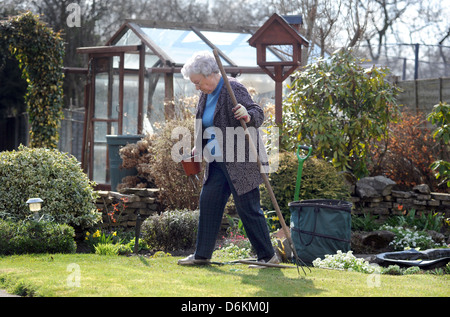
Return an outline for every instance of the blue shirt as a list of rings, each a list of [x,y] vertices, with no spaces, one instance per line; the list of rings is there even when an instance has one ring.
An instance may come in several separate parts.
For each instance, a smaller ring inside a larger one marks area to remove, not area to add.
[[[212,93],[207,95],[207,98],[204,112],[202,118],[202,124],[205,129],[209,128],[214,126],[213,122],[215,109],[224,81],[222,77],[221,77],[217,86]],[[212,142],[215,138],[215,134],[211,133],[210,139],[207,141],[208,145],[207,146],[210,152],[213,157],[221,157],[221,152],[218,146],[217,141]],[[217,147],[217,152],[216,150]]]
[[[219,82],[217,86],[214,91],[210,94],[207,95],[206,105],[205,108],[202,119],[202,123],[204,128],[207,128],[213,126],[213,122],[214,114],[217,102],[224,82],[223,78],[221,77]]]

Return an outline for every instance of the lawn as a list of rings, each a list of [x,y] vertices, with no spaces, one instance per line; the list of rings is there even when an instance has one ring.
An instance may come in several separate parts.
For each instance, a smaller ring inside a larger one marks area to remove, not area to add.
[[[433,296],[448,297],[450,293],[449,275],[436,275],[426,274],[395,276],[389,275],[374,275],[352,272],[313,268],[305,276],[301,270],[299,275],[296,269],[249,269],[247,265],[239,264],[219,266],[215,265],[199,267],[185,267],[176,265],[179,257],[148,258],[144,257],[106,256],[91,254],[41,254],[37,255],[4,256],[0,258],[0,287],[14,293],[20,292],[29,293],[33,296],[56,297],[85,297],[100,296],[135,297],[140,296],[163,297],[281,297],[300,296],[304,297],[355,296],[383,296],[387,297],[406,296],[429,297]]]

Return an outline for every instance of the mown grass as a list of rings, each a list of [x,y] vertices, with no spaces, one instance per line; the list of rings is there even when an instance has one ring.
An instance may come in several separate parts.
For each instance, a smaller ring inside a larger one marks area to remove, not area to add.
[[[449,276],[424,274],[399,276],[383,275],[370,275],[361,273],[312,268],[305,276],[302,272],[298,274],[296,269],[249,269],[247,265],[239,264],[218,266],[214,265],[198,267],[185,267],[177,265],[178,257],[147,258],[140,256],[103,256],[92,254],[42,254],[0,257],[0,288],[27,296],[60,297],[89,297],[100,296],[133,297],[142,296],[165,297],[241,297],[346,296],[384,296],[388,297],[401,296],[429,297],[433,296],[448,297],[450,293]]]

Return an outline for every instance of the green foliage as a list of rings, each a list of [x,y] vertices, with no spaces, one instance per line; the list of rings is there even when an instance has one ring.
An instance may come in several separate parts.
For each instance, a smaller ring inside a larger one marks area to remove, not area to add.
[[[431,166],[431,167],[436,173],[436,178],[441,178],[443,179],[441,183],[439,184],[445,184],[446,182],[447,187],[450,187],[450,162],[448,162],[444,160],[438,160],[434,162],[433,162]]]
[[[450,104],[440,102],[439,104],[435,105],[432,112],[427,116],[427,120],[438,127],[435,129],[433,136],[437,141],[443,142],[444,146],[448,146],[450,139]],[[430,166],[436,173],[436,178],[442,178],[442,183],[446,183],[448,188],[450,185],[450,162],[442,160],[437,160]]]
[[[377,267],[364,260],[363,258],[356,258],[351,250],[346,253],[342,253],[341,249],[336,251],[338,252],[334,255],[326,254],[324,259],[317,258],[312,262],[314,267],[344,270],[352,271],[371,274],[377,272]]]
[[[450,138],[450,106],[445,102],[441,102],[434,106],[432,112],[427,116],[427,120],[438,127],[436,129],[434,132],[433,137],[441,141],[445,144],[449,144]]]
[[[94,233],[86,232],[85,241],[87,245],[91,251],[97,254],[106,255],[124,255],[132,253],[134,249],[135,241],[135,237],[131,238],[132,234],[128,232],[106,231],[102,231],[98,228]],[[143,240],[139,240],[139,244],[138,251],[142,250],[146,250],[149,248]]]
[[[95,247],[99,244],[121,244],[122,242],[118,235],[117,236],[117,232],[102,232],[98,228],[94,233],[86,232],[86,234],[85,241],[92,251],[95,251],[96,249]]]
[[[19,65],[22,71],[22,76],[28,84],[27,92],[25,97],[31,125],[30,130],[30,146],[37,147],[56,148],[58,143],[60,122],[63,116],[62,110],[63,104],[63,69],[64,43],[60,33],[56,33],[42,22],[39,21],[39,17],[29,12],[0,22],[0,65],[4,64],[7,56],[11,54],[19,61]]]
[[[79,164],[75,157],[54,150],[38,148],[34,149],[21,146],[17,151],[5,151],[0,153],[0,212],[4,218],[10,218],[18,221],[30,217],[31,213],[26,203],[29,198],[38,197],[44,200],[40,214],[50,215],[55,222],[66,224],[83,229],[93,227],[100,219],[101,215],[96,211],[95,200],[97,195],[93,188],[94,183],[90,181],[81,169]]]
[[[159,215],[154,215],[147,218],[143,223],[141,228],[142,238],[149,246],[151,248],[167,251],[190,249],[195,246],[199,215],[199,211],[181,210],[165,211]]]
[[[76,245],[74,239],[75,233],[73,228],[67,225],[50,222],[23,221],[17,222],[0,220],[0,254],[4,255],[34,253],[74,253],[76,249]]]
[[[411,228],[415,228],[417,230],[424,230],[422,231],[431,230],[439,232],[444,224],[444,217],[442,213],[434,212],[436,213],[428,212],[423,212],[417,213],[415,209],[410,209],[405,215],[399,216],[394,216],[390,218],[386,221],[386,224],[392,226],[399,226]]]
[[[104,243],[100,243],[95,246],[95,254],[104,255],[119,255],[119,244]]]
[[[373,216],[368,213],[366,213],[362,216],[358,216],[352,215],[351,223],[351,227],[353,231],[372,231],[377,230],[380,226],[380,224],[376,221],[378,217],[379,216]]]
[[[402,271],[400,267],[397,265],[391,265],[384,269],[383,270],[384,274],[395,275],[402,275]]]
[[[400,226],[393,227],[388,225],[384,225],[379,228],[382,230],[387,230],[393,232],[395,236],[394,240],[389,243],[396,251],[402,251],[409,248],[418,248],[422,250],[439,247],[446,246],[435,242],[432,238],[427,232],[414,229],[407,228]]]
[[[7,274],[4,274],[0,275],[0,284],[2,287],[7,289],[9,293],[17,295],[23,297],[34,297],[36,294],[36,287],[29,283],[24,281],[23,279],[19,279],[11,276],[8,276]]]
[[[342,174],[337,171],[332,165],[320,159],[313,157],[309,157],[304,163],[299,196],[300,200],[317,199],[329,199],[344,200],[350,197],[350,190]],[[283,215],[287,222],[290,217],[289,208],[288,204],[294,200],[298,166],[298,159],[294,153],[286,152],[281,152],[279,158],[279,166],[276,172],[270,174],[269,179],[278,204]],[[261,185],[261,202],[263,209],[272,210],[274,209],[269,195],[265,187]]]
[[[369,146],[374,141],[386,138],[388,134],[388,123],[397,119],[398,109],[395,98],[398,93],[398,89],[387,81],[388,69],[373,67],[369,69],[362,68],[357,60],[352,56],[350,51],[340,50],[328,60],[321,60],[308,66],[296,73],[291,92],[283,105],[284,122],[282,128],[282,147],[289,151],[294,151],[298,143],[312,145],[317,156],[331,161],[335,167],[343,171],[350,169],[358,178],[369,175],[367,166],[370,161]]]

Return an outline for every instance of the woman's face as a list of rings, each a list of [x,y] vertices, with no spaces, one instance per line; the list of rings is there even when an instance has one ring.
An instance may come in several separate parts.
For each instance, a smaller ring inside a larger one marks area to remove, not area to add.
[[[210,75],[205,77],[203,74],[192,74],[190,77],[191,82],[195,85],[196,89],[201,91],[206,94],[210,94],[214,91],[217,86],[218,82],[217,78],[218,76],[220,80],[220,75],[214,73]]]

